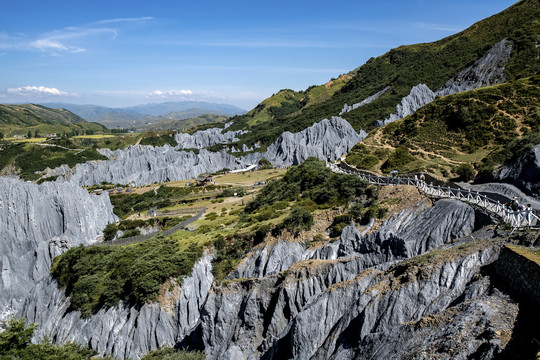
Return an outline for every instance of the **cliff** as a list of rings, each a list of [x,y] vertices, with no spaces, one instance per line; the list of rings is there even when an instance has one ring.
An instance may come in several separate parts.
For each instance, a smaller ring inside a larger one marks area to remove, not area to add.
[[[254,163],[263,157],[275,165],[282,166],[289,166],[299,164],[309,157],[314,156],[325,161],[328,158],[333,161],[345,154],[355,145],[368,135],[361,130],[358,134],[347,121],[339,117],[333,117],[330,119],[325,119],[297,133],[284,132],[273,144],[269,146],[266,152],[249,154],[242,159],[248,163]]]
[[[175,139],[178,144],[177,149],[200,149],[217,144],[234,142],[238,140],[237,136],[241,135],[248,132],[244,130],[223,132],[226,129],[214,128],[198,131],[192,135],[185,133],[180,133],[176,134]]]
[[[122,150],[101,152],[111,160],[90,162],[83,164],[78,164],[67,177],[68,181],[83,186],[97,184],[104,182],[126,184],[144,185],[153,183],[187,179],[196,177],[201,173],[218,171],[224,168],[235,169],[244,165],[234,157],[224,152],[213,153],[203,149],[197,154],[192,152],[178,151],[167,145],[162,147],[140,146],[131,146]]]
[[[213,280],[211,269],[212,254],[206,253],[195,265],[191,275],[183,280],[182,287],[175,285],[162,293],[158,303],[148,304],[141,307],[127,307],[121,303],[117,308],[103,309],[88,319],[82,319],[80,312],[69,309],[69,300],[49,274],[53,258],[73,246],[94,244],[107,223],[117,221],[107,194],[91,195],[84,189],[69,183],[45,183],[40,186],[12,179],[0,178],[0,241],[1,259],[0,325],[4,325],[12,316],[26,318],[28,322],[40,324],[35,333],[35,340],[47,335],[55,342],[71,341],[89,346],[101,353],[111,354],[117,358],[139,358],[144,354],[161,346],[172,346],[193,330],[199,319],[200,310]]]
[[[49,271],[52,259],[72,246],[82,244],[86,245],[94,243],[107,223],[116,221],[116,217],[113,213],[108,194],[90,195],[83,189],[68,183],[46,183],[38,185],[7,178],[0,178],[0,249],[2,256],[0,260],[1,267],[0,318],[3,322],[13,315],[19,316],[27,313],[30,305],[53,300],[43,296],[42,289],[52,286]],[[44,308],[34,309],[36,316],[40,316]],[[61,298],[60,292],[54,292],[53,296]]]

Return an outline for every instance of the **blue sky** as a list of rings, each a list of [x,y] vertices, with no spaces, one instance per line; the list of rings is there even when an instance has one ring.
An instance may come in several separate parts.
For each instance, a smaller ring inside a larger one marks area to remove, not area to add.
[[[465,29],[475,22],[499,12],[513,4],[514,0],[415,0],[349,1],[335,0],[257,1],[111,0],[105,1],[3,0],[0,15],[0,103],[55,101],[120,107],[145,103],[186,100],[194,100],[227,103],[250,109],[267,97],[284,88],[300,90],[315,84],[322,84],[361,65],[371,57],[376,57],[399,45],[434,41]]]

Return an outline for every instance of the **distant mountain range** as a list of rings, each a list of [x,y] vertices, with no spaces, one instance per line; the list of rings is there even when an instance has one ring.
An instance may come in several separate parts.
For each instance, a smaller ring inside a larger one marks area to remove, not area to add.
[[[170,102],[146,104],[122,108],[112,108],[96,105],[83,105],[64,103],[47,103],[41,104],[51,108],[64,108],[78,115],[88,121],[97,122],[111,128],[126,128],[133,127],[138,128],[150,123],[154,124],[164,120],[169,120],[173,119],[180,120],[188,119],[198,117],[204,114],[211,114],[229,116],[244,114],[247,111],[233,105],[193,101],[182,101],[180,102]]]

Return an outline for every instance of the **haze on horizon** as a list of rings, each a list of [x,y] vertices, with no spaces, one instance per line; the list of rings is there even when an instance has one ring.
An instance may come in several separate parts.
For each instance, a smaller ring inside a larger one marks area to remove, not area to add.
[[[233,1],[229,2],[139,1],[50,2],[22,0],[8,0],[2,4],[0,15],[0,103],[44,102],[60,102],[121,107],[147,103],[188,100],[226,103],[249,109],[283,88],[301,90],[315,84],[322,84],[365,63],[371,57],[376,57],[399,45],[434,41],[463,30],[476,22],[499,12],[516,2],[512,0],[445,1],[441,0],[391,0],[382,2],[346,1]]]

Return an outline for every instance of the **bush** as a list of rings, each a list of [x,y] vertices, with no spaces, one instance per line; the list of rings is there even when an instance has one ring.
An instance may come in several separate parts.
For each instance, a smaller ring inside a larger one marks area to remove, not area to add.
[[[459,178],[459,180],[465,181],[467,182],[473,180],[475,175],[475,171],[472,165],[467,163],[465,164],[461,164],[455,171]]]
[[[177,350],[171,347],[164,347],[159,349],[152,351],[145,355],[141,360],[204,360],[206,357],[205,353],[201,351],[197,351]]]
[[[66,359],[73,360],[93,360],[104,359],[100,357],[96,357],[97,353],[94,351],[77,344],[69,342],[57,345],[52,343],[49,338],[42,338],[39,344],[31,344],[30,342],[37,325],[33,324],[26,326],[24,319],[11,319],[8,323],[7,329],[0,334],[0,359],[32,359],[55,360],[62,360]]]
[[[299,206],[295,206],[291,211],[288,217],[285,218],[282,224],[283,227],[288,230],[292,233],[297,234],[303,230],[310,230],[313,225],[313,216],[309,210]]]
[[[105,241],[109,241],[113,240],[113,239],[116,234],[118,230],[118,229],[115,223],[110,223],[108,224],[107,224],[103,231]]]

